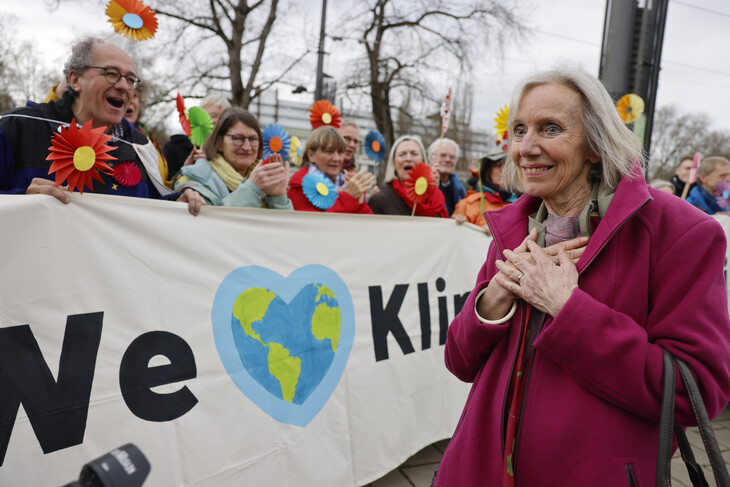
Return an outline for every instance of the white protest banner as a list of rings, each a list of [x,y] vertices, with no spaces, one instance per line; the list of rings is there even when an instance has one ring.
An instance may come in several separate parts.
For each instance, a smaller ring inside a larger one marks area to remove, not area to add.
[[[198,218],[189,215],[184,204],[88,194],[73,194],[69,206],[45,195],[0,196],[0,464],[0,486],[55,487],[75,480],[83,464],[128,442],[136,444],[152,464],[148,486],[361,486],[387,473],[424,446],[452,435],[470,388],[450,375],[443,364],[445,330],[471,289],[491,241],[480,231],[442,219],[319,214],[206,207]]]

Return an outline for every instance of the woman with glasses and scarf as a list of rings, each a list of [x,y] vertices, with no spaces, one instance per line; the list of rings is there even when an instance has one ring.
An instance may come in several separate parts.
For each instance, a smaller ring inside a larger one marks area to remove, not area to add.
[[[278,154],[272,155],[268,164],[261,164],[263,148],[261,127],[255,117],[247,111],[240,108],[227,108],[221,114],[211,134],[202,147],[207,159],[199,159],[195,164],[182,167],[173,185],[173,189],[177,189],[189,187],[201,194],[208,204],[216,206],[229,206],[293,210],[292,205],[286,194],[289,170],[288,163],[284,164]]]

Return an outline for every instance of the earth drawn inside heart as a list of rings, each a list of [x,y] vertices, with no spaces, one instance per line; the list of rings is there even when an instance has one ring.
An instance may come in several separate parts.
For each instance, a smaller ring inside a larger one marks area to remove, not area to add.
[[[236,269],[224,279],[216,295],[212,314],[216,344],[227,371],[241,391],[262,409],[277,420],[290,424],[305,425],[315,416],[333,392],[343,372],[352,344],[354,333],[354,312],[348,289],[336,273],[324,266],[312,265],[299,268],[286,278],[266,268],[253,266]]]

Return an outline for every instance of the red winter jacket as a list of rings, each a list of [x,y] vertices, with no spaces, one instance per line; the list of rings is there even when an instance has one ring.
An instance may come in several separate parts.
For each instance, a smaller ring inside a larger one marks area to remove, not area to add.
[[[515,452],[515,485],[537,487],[654,485],[661,394],[662,360],[660,345],[687,362],[695,374],[710,417],[718,415],[730,399],[730,324],[723,268],[727,242],[718,222],[676,197],[647,187],[643,179],[622,179],[608,209],[577,264],[579,285],[556,318],[548,317],[534,341],[534,361],[529,375]],[[474,382],[459,424],[438,468],[436,487],[501,486],[506,397],[526,307],[521,300],[513,319],[502,325],[481,324],[474,313],[476,295],[497,272],[495,259],[504,259],[502,251],[517,247],[527,235],[528,216],[538,210],[541,201],[526,194],[515,203],[485,215],[495,237],[473,291],[449,329],[445,352],[446,367],[460,380]],[[695,422],[686,396],[680,388],[677,398],[676,423],[684,426]]]
[[[326,210],[321,210],[312,204],[303,192],[302,185],[303,178],[308,174],[308,167],[305,166],[295,173],[290,180],[287,195],[296,211],[302,211],[348,213],[352,213],[373,214],[367,203],[360,203],[350,194],[343,191],[338,192],[338,197],[333,206]]]

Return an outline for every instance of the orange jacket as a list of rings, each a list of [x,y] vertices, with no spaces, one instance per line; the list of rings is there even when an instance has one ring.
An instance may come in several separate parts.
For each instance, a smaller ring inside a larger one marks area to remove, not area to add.
[[[462,215],[466,217],[466,221],[481,227],[486,224],[481,207],[480,198],[481,200],[481,192],[474,192],[458,202],[452,215]],[[489,211],[496,210],[508,204],[502,201],[499,196],[484,192],[484,211]]]

